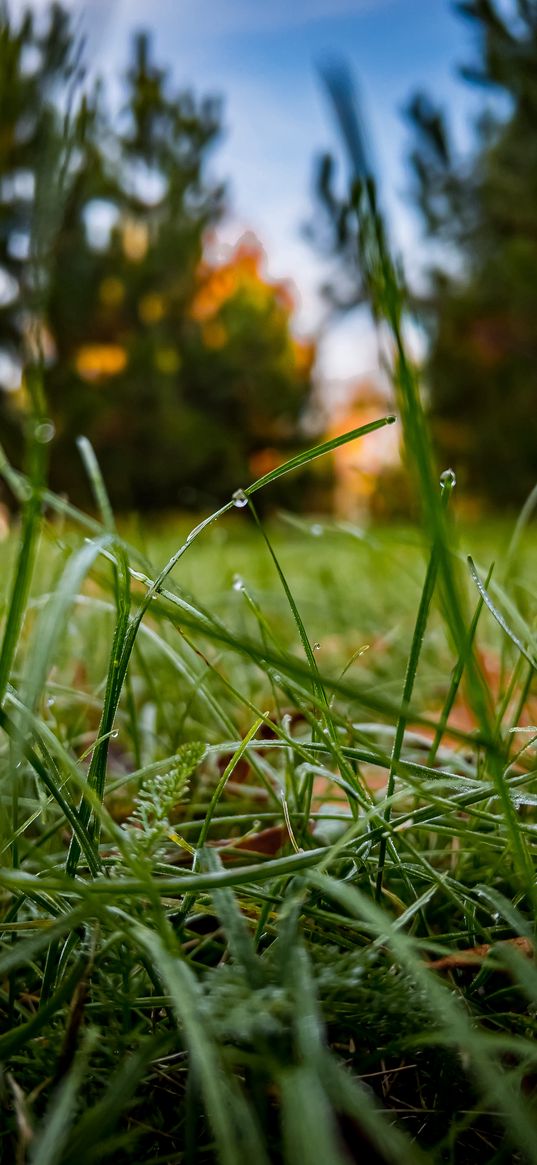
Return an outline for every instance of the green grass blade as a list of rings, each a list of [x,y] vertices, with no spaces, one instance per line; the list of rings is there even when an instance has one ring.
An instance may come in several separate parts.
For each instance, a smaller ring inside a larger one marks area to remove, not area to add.
[[[247,1151],[236,1120],[237,1104],[237,1093],[225,1068],[220,1052],[200,1008],[200,990],[192,973],[176,951],[171,949],[161,936],[140,926],[136,926],[134,934],[140,944],[150,957],[171,998],[173,1008],[179,1025],[184,1032],[191,1059],[191,1069],[199,1083],[208,1117],[214,1132],[218,1156],[223,1165],[247,1165]],[[245,1111],[245,1105],[239,1102],[241,1115],[245,1119],[243,1128],[250,1142],[254,1141],[256,1152],[255,1160],[262,1165],[269,1165],[263,1145]]]
[[[58,1087],[50,1102],[48,1109],[41,1126],[33,1143],[29,1158],[29,1165],[58,1165],[65,1160],[64,1151],[75,1114],[78,1093],[88,1069],[88,1061],[98,1041],[98,1034],[93,1028],[87,1032],[82,1046],[77,1053],[68,1074]]]
[[[501,613],[495,605],[486,587],[481,580],[471,557],[469,555],[468,562],[470,574],[477,588],[482,599],[494,618],[505,634],[534,669],[537,667],[537,659],[533,656],[508,624]]]

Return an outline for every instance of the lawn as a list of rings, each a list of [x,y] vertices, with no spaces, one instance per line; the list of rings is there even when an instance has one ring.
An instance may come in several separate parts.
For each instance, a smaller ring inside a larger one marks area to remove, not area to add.
[[[532,639],[529,623],[537,542],[527,529],[510,557],[511,522],[456,530],[456,497],[451,498],[450,561],[458,575],[468,619],[464,652],[457,654],[432,553],[419,531],[279,516],[260,528],[249,508],[231,509],[189,541],[186,520],[122,525],[118,534],[84,530],[85,518],[38,512],[1,547],[7,624],[19,629],[2,710],[2,973],[0,1054],[4,1063],[2,1160],[40,1162],[142,1161],[147,1162],[284,1162],[537,1160],[534,1104],[536,980],[532,959],[535,778],[530,687]],[[187,548],[138,622],[149,582],[182,544]],[[487,607],[465,563],[470,552],[482,583],[496,560],[485,598],[504,612],[507,632]],[[127,642],[130,663],[118,688]]]

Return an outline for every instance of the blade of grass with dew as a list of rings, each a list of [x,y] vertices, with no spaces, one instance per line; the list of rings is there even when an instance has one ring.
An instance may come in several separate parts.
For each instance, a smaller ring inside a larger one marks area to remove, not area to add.
[[[432,548],[419,605],[406,671],[402,697],[404,706],[408,707],[411,703],[416,675],[438,573],[438,554],[435,542]],[[395,765],[400,758],[407,722],[406,716],[402,713],[398,718],[388,776],[386,795],[389,799],[393,796],[395,781]],[[387,839],[383,837],[380,844],[376,884],[376,897],[378,902],[382,894],[385,861],[386,857]],[[453,483],[446,481],[442,488],[444,500],[447,502]],[[390,822],[391,811],[388,807],[383,814],[385,826]]]
[[[495,605],[486,587],[481,580],[471,557],[469,555],[468,562],[470,574],[482,599],[494,618],[505,634],[534,669],[537,667],[537,659],[528,650],[506,621],[501,613]]]
[[[433,766],[435,762],[441,742],[446,730],[451,712],[453,708],[461,682],[468,653],[472,648],[483,606],[483,600],[481,596],[478,602],[469,628],[466,649],[459,657],[453,671],[443,707],[439,717],[438,723],[426,763]],[[490,566],[487,578],[487,586],[492,576],[493,565]]]
[[[290,459],[261,477],[242,491],[247,498],[256,492],[288,473],[305,466],[314,460],[334,451],[341,446],[373,432],[385,426],[395,423],[397,418],[393,415],[389,415],[361,426],[303,452]]]

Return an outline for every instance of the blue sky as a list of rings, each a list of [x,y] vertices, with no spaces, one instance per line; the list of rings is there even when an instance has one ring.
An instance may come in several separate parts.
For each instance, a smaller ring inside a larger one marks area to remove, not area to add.
[[[411,141],[401,113],[412,92],[421,87],[447,107],[462,142],[466,139],[473,99],[456,75],[457,65],[472,58],[471,27],[454,16],[449,0],[136,0],[69,0],[69,6],[81,14],[88,36],[88,52],[100,71],[112,76],[126,61],[129,32],[142,26],[152,32],[158,61],[169,65],[178,83],[193,87],[197,93],[218,93],[223,97],[225,135],[213,158],[213,171],[228,179],[232,214],[222,233],[225,241],[232,242],[248,228],[256,232],[267,252],[269,274],[294,281],[300,300],[298,324],[304,331],[318,326],[325,312],[317,290],[326,272],[319,256],[301,236],[301,228],[313,215],[312,180],[314,155],[326,148],[338,153],[339,145],[317,70],[320,61],[345,56],[360,86],[393,237],[412,271],[418,270],[423,254],[419,225],[408,203],[409,174],[404,161]],[[375,344],[366,317],[353,316],[327,331],[321,347],[320,370],[328,378],[365,373],[375,365]]]

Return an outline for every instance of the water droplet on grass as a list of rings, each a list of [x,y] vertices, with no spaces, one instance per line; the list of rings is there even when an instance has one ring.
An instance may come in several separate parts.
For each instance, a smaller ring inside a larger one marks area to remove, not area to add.
[[[115,739],[118,738],[119,734],[119,730],[113,730],[110,734],[111,739]]]
[[[449,468],[441,473],[440,480],[440,484],[442,488],[453,488],[456,484],[456,475],[453,469]]]
[[[232,585],[234,590],[241,592],[245,589],[243,580],[240,575],[236,574],[233,579]]]
[[[310,531],[312,535],[318,537],[322,535],[323,531],[323,526],[317,523],[312,526]]]
[[[55,434],[55,427],[53,423],[49,421],[45,421],[37,424],[34,432],[35,440],[41,444],[48,444],[53,438]]]
[[[321,647],[321,645],[319,642],[315,642],[313,645],[313,651],[316,652],[320,651]]]
[[[232,494],[232,499],[233,505],[237,508],[244,508],[248,503],[248,499],[245,493],[242,489],[238,489]]]

